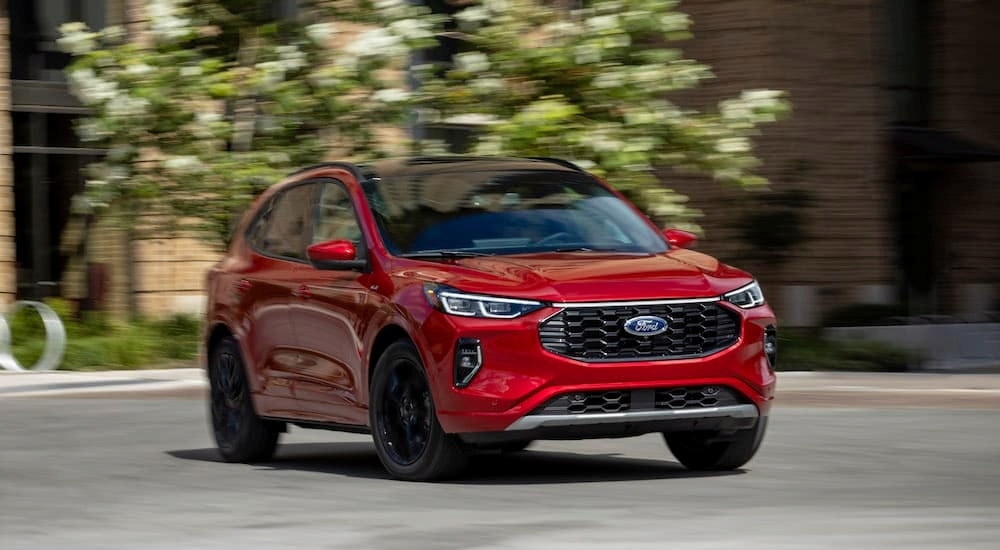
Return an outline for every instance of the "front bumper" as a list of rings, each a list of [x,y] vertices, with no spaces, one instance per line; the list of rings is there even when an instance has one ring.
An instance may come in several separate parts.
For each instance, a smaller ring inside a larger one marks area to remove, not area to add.
[[[775,375],[764,353],[764,331],[776,321],[767,305],[749,310],[738,310],[741,320],[740,339],[730,347],[704,357],[682,359],[589,363],[550,352],[541,347],[537,325],[557,310],[548,308],[515,320],[459,318],[436,312],[426,318],[420,334],[426,339],[421,345],[440,422],[445,432],[466,434],[486,432],[504,432],[534,439],[600,437],[682,429],[739,429],[752,427],[759,416],[767,416],[774,393]],[[715,386],[728,388],[743,398],[739,404],[711,407],[549,415],[540,413],[539,408],[555,397],[574,392],[654,390],[683,386]],[[454,344],[461,338],[476,338],[482,345],[483,366],[467,386],[459,389],[453,383]]]
[[[631,411],[626,412],[559,415],[528,415],[522,417],[507,427],[505,431],[525,431],[546,428],[584,426],[591,426],[603,424],[633,424],[651,422],[678,421],[689,419],[725,418],[742,419],[756,419],[759,415],[757,407],[751,404],[701,408]]]

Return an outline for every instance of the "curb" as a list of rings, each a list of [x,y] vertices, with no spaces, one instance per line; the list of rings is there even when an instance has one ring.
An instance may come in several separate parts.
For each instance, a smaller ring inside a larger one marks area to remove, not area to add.
[[[0,399],[12,397],[122,397],[157,396],[202,397],[209,386],[201,368],[159,369],[106,371],[48,371],[0,372]]]

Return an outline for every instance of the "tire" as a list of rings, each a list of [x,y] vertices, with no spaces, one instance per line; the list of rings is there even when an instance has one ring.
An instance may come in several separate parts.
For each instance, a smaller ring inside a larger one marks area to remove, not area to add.
[[[671,452],[680,463],[690,470],[717,471],[734,470],[746,464],[758,450],[766,430],[767,417],[760,417],[753,428],[738,431],[733,435],[720,439],[717,432],[665,432],[663,436]]]
[[[261,419],[254,410],[245,368],[236,341],[227,336],[215,345],[211,353],[208,371],[210,390],[210,418],[213,434],[222,458],[227,462],[243,462],[250,463],[268,460],[273,456],[283,424]]]
[[[398,341],[387,348],[380,358],[374,370],[371,386],[371,402],[369,408],[370,424],[377,454],[384,467],[393,478],[411,481],[425,481],[449,478],[460,474],[468,462],[468,457],[461,443],[456,436],[444,432],[438,421],[426,374],[417,351],[408,341]]]

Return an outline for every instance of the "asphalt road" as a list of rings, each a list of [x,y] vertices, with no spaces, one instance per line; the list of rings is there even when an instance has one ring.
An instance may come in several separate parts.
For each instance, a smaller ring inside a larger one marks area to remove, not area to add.
[[[1000,403],[995,410],[777,407],[762,450],[743,472],[721,475],[691,474],[674,462],[659,437],[575,442],[545,442],[519,455],[481,457],[464,480],[439,484],[405,483],[386,479],[367,437],[293,429],[274,462],[255,466],[219,463],[207,432],[203,402],[192,399],[0,399],[0,548],[158,548],[547,549],[792,549],[825,548],[996,549],[1000,538]]]

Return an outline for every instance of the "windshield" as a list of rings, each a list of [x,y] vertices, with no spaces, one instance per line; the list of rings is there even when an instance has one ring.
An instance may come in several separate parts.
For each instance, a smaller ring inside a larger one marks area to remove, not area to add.
[[[365,186],[365,192],[383,240],[391,254],[403,256],[443,256],[515,254],[560,251],[601,251],[649,254],[663,252],[667,247],[662,237],[627,205],[595,180],[585,174],[561,171],[532,170],[512,172],[450,172],[380,179]]]

